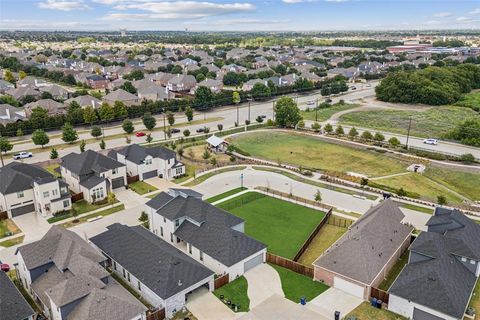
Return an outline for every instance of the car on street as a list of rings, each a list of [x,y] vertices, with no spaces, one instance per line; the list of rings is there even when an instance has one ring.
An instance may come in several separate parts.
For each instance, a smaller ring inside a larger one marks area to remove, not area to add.
[[[314,105],[315,103],[315,101],[311,100],[307,102],[307,105]]]
[[[34,155],[30,152],[21,152],[17,153],[13,155],[13,159],[16,160],[28,158],[34,157],[32,156]]]
[[[266,118],[266,115],[260,115],[261,118],[264,119]]]
[[[351,90],[355,90],[358,89],[354,86],[350,87]]]
[[[436,145],[438,144],[438,140],[433,138],[430,138],[423,140],[424,145],[425,144],[432,145]]]
[[[172,128],[171,130],[170,128],[170,133],[174,134],[175,133],[179,133],[181,130],[177,128]]]
[[[329,98],[324,101],[327,103],[332,103],[332,99]]]
[[[135,135],[137,137],[142,137],[146,135],[146,133],[142,132],[136,132]]]
[[[366,87],[371,87],[371,84],[366,84]]]
[[[0,270],[6,272],[8,272],[10,270],[10,266],[6,263],[2,263],[0,260]]]
[[[199,133],[203,133],[205,130],[205,128],[201,127],[203,128],[200,128],[196,129],[196,132]]]

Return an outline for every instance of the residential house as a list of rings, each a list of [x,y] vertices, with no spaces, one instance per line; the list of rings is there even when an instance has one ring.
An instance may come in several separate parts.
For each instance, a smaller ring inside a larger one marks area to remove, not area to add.
[[[76,102],[83,108],[90,106],[94,108],[95,109],[99,108],[101,105],[101,100],[89,95],[85,95],[81,96],[78,96],[74,98],[70,98],[63,103],[67,106],[71,103],[75,101]]]
[[[140,180],[143,180],[157,176],[168,180],[185,174],[185,165],[177,160],[175,152],[162,146],[147,148],[134,143],[118,150],[111,150],[108,155],[112,158],[125,165],[128,176],[137,176],[138,174]]]
[[[405,317],[417,320],[427,319],[438,320],[456,320],[463,319],[471,298],[480,273],[480,226],[456,209],[437,207],[433,215],[427,223],[427,231],[421,233],[411,245],[408,263],[392,285],[389,290],[390,295],[388,309]]]
[[[50,85],[45,81],[41,79],[36,78],[32,76],[26,76],[26,77],[22,79],[17,81],[17,87],[28,87],[33,89],[37,89],[44,86]]]
[[[217,93],[221,91],[223,88],[223,81],[219,80],[211,79],[207,78],[196,85],[196,87],[192,89],[192,93],[193,93],[200,87],[206,87],[210,89],[213,93]]]
[[[35,315],[34,311],[14,284],[7,275],[7,272],[0,271],[0,309],[1,313],[0,315],[0,319],[7,320],[33,320]]]
[[[158,72],[154,74],[147,74],[146,73],[145,78],[150,80],[157,84],[161,85],[162,86],[167,86],[169,80],[175,76],[174,74],[159,72]]]
[[[197,83],[195,78],[191,75],[183,75],[177,74],[177,75],[169,79],[167,85],[168,90],[176,92],[183,92],[188,91],[195,87]]]
[[[133,290],[156,308],[165,308],[166,317],[170,317],[184,307],[189,295],[197,289],[206,288],[213,292],[214,286],[214,272],[210,270],[181,251],[141,226],[130,227],[116,223],[107,227],[107,231],[95,236],[89,240],[108,258],[108,263],[116,274],[129,284]]]
[[[126,91],[122,89],[118,89],[116,90],[111,92],[105,96],[104,95],[103,100],[111,105],[114,105],[115,101],[120,101],[122,102],[127,106],[137,105],[139,102],[139,97]]]
[[[1,79],[0,80],[0,93],[3,94],[7,91],[15,88],[15,85],[5,80]]]
[[[404,215],[392,199],[387,199],[369,210],[352,225],[348,231],[313,263],[314,271],[314,279],[368,301],[372,287],[378,287],[399,258],[409,246],[411,237],[412,227],[402,223]]]
[[[5,94],[10,96],[14,98],[16,100],[20,100],[28,96],[34,97],[35,98],[39,97],[41,93],[37,90],[29,87],[20,87],[18,88],[12,89],[5,91]]]
[[[105,199],[107,197],[107,193],[114,189],[120,188],[126,186],[126,166],[118,161],[92,150],[88,150],[79,154],[73,152],[65,156],[61,159],[60,170],[63,179],[74,192],[83,194],[84,199],[89,202],[93,202]]]
[[[174,98],[174,94],[169,92],[167,88],[159,85],[154,85],[137,89],[137,94],[140,100],[141,99],[142,99],[154,101],[162,101],[169,100]]]
[[[105,319],[128,320],[145,320],[146,308],[124,288],[112,278],[105,268],[107,259],[74,232],[55,225],[39,240],[19,247],[16,252],[18,262],[16,266],[19,281],[42,309],[49,320],[92,320]]]
[[[251,79],[244,83],[242,87],[242,91],[251,91],[255,85],[255,84],[259,83],[260,84],[267,85],[268,83],[268,81],[263,79]]]
[[[46,92],[52,95],[53,99],[58,100],[65,100],[69,98],[70,94],[70,92],[62,87],[54,84],[55,85],[44,86],[40,88],[40,92]]]
[[[86,76],[86,82],[88,86],[89,86],[93,89],[104,89],[108,88],[109,84],[109,80],[99,75],[94,74],[92,75]]]
[[[191,195],[187,192],[172,189],[168,192],[162,192],[146,204],[146,212],[149,217],[149,227],[152,232],[172,245],[180,249],[188,255],[218,274],[228,274],[231,281],[254,267],[265,262],[266,246],[258,241],[244,234],[244,220],[201,200],[197,195]]]
[[[17,108],[12,106],[8,104],[0,104],[0,124],[6,125],[7,123],[23,121],[26,117],[25,112],[23,108]]]
[[[24,105],[24,109],[27,117],[29,118],[31,116],[33,109],[38,108],[38,107],[46,110],[48,114],[48,115],[52,116],[55,115],[64,114],[67,112],[66,107],[65,105],[54,100],[50,99],[40,99],[42,100],[35,101]]]
[[[70,193],[66,184],[42,168],[29,164],[17,162],[11,162],[0,169],[0,202],[0,212],[6,211],[10,218],[33,212],[37,212],[45,216],[71,209]]]

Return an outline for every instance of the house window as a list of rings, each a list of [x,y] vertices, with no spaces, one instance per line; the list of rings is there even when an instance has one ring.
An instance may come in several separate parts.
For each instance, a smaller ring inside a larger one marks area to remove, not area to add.
[[[23,198],[24,196],[24,192],[23,191],[19,191],[18,193],[17,191],[17,198]]]
[[[64,194],[68,192],[67,187],[62,187],[61,189],[61,193]]]
[[[126,278],[126,272],[124,268],[122,268],[123,277]]]
[[[113,261],[113,266],[114,270],[117,270],[117,265],[115,261]]]
[[[69,207],[70,203],[70,201],[68,200],[64,200],[63,203],[63,207],[65,208]]]
[[[171,242],[173,243],[174,242],[173,237],[173,233],[170,233],[171,237]]]
[[[137,281],[137,286],[139,291],[141,291],[141,285],[140,281]]]
[[[192,246],[189,242],[188,246],[188,250],[191,255],[192,253]]]
[[[95,199],[101,199],[105,196],[104,195],[103,187],[101,187],[99,188],[93,189],[92,192],[92,197]]]
[[[53,189],[52,192],[52,196],[54,196],[58,195],[58,193],[57,189]]]
[[[461,259],[462,262],[466,262],[467,260],[467,258],[463,257]]]
[[[163,222],[166,223],[166,219],[167,218],[163,217]]]
[[[163,227],[160,227],[160,233],[163,238]]]
[[[130,273],[127,272],[127,277],[129,283],[130,281]]]
[[[49,197],[50,193],[49,195],[49,191],[45,191],[44,193],[43,191],[43,197],[45,198]]]
[[[113,170],[112,168],[112,174],[117,174],[118,172],[118,168],[114,168]]]
[[[204,260],[203,253],[204,252],[200,251],[200,261],[203,261]]]
[[[179,224],[179,219],[176,219],[175,222],[175,226],[178,227],[180,223]]]
[[[471,261],[470,259],[470,264],[474,264],[473,265],[477,262],[476,261],[472,259]]]
[[[152,159],[148,158],[150,159],[145,159],[144,163],[147,165],[153,164],[152,163]]]

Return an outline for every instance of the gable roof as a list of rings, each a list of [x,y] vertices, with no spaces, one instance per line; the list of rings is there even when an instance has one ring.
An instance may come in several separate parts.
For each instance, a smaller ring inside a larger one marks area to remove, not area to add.
[[[141,282],[160,297],[166,299],[187,288],[213,275],[214,272],[205,267],[176,248],[155,235],[141,226],[130,227],[116,223],[107,227],[107,231],[89,239],[106,254],[127,270]]]
[[[95,173],[99,173],[124,166],[123,164],[115,160],[100,153],[96,152],[92,150],[88,150],[84,152],[79,154],[73,152],[61,158],[61,166],[74,173],[80,176]]]
[[[405,240],[410,234],[413,228],[401,223],[404,216],[393,200],[389,199],[370,209],[351,226],[350,230],[346,233],[312,264],[315,266],[323,268],[345,276],[358,281],[369,286],[393,255],[399,248]]]
[[[148,155],[154,158],[158,158],[166,160],[172,159],[176,159],[176,153],[170,149],[160,146],[153,147],[149,148],[144,147],[137,144],[132,144],[127,146],[116,151],[116,153],[123,155],[128,160],[134,163],[139,164],[143,163],[143,161]],[[115,153],[109,153],[109,156],[111,156]],[[116,155],[114,158],[116,159]]]
[[[1,309],[0,319],[5,320],[21,320],[34,315],[35,312],[33,310],[13,283],[8,277],[5,272],[1,271],[0,274],[0,311]]]
[[[220,145],[225,142],[225,140],[221,138],[216,136],[217,135],[211,135],[206,141],[206,142],[214,147],[218,147]]]
[[[110,101],[127,101],[138,100],[137,96],[126,91],[122,89],[118,89],[116,90],[111,92],[105,96],[104,95],[103,100]]]
[[[36,182],[40,184],[54,181],[56,178],[49,172],[37,166],[29,164],[17,162],[11,162],[0,169],[0,189],[0,193],[4,195],[33,188],[33,183]]]

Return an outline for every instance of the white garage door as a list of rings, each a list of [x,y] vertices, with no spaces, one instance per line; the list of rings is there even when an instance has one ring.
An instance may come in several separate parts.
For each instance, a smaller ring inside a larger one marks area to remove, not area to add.
[[[262,263],[263,263],[263,253],[262,253],[258,255],[245,262],[244,263],[244,272],[246,272],[256,266]]]
[[[334,287],[341,290],[346,292],[352,295],[363,299],[364,295],[364,287],[357,285],[338,277],[334,277]]]

